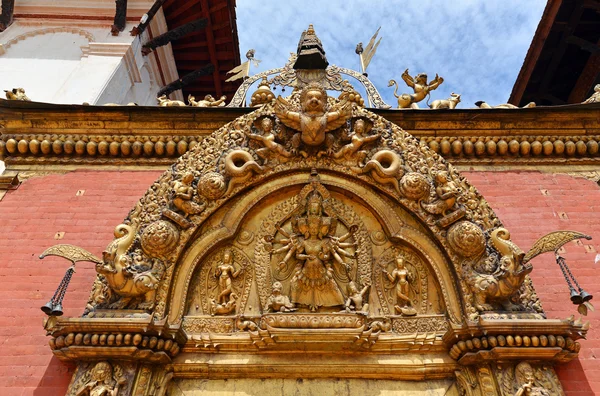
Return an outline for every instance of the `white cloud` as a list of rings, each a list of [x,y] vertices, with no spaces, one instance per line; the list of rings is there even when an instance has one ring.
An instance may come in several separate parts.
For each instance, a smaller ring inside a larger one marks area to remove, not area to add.
[[[380,34],[383,39],[368,71],[371,80],[388,103],[395,106],[396,100],[387,84],[390,79],[399,80],[404,69],[409,68],[412,75],[425,71],[431,78],[437,73],[446,80],[432,95],[432,99],[447,98],[451,92],[462,93],[462,108],[474,107],[474,101],[484,100],[491,104],[505,103],[509,96],[547,1],[541,0],[489,0],[485,1],[465,0],[448,2],[436,1],[386,1],[382,0],[366,2],[352,1],[318,1],[242,0],[237,3],[237,21],[242,57],[250,47],[256,49],[256,57],[263,61],[258,68],[253,68],[252,73],[283,66],[291,52],[295,52],[300,34],[312,23],[325,49],[329,63],[356,70],[360,69],[358,57],[354,52],[357,42],[363,42],[364,46],[378,27],[382,26]],[[402,85],[400,91],[408,92],[409,88]]]

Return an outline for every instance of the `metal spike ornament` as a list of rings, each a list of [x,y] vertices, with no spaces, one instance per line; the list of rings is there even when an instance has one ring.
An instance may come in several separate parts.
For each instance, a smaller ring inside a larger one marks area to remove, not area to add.
[[[590,301],[594,296],[588,293],[580,286],[567,265],[565,258],[557,254],[556,255],[556,261],[562,272],[570,291],[570,298],[573,304],[578,305],[578,312],[582,315],[586,316],[589,310],[593,312],[595,310]],[[577,288],[577,290],[573,285],[574,283]]]

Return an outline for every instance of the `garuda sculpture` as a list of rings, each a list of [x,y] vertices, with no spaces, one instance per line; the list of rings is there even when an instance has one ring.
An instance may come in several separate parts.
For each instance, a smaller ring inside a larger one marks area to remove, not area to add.
[[[294,106],[282,97],[278,96],[275,108],[275,113],[282,123],[288,127],[298,132],[292,137],[292,145],[295,151],[306,157],[317,149],[317,156],[328,155],[332,154],[332,148],[334,141],[334,136],[328,132],[334,131],[344,125],[352,117],[352,104],[344,100],[332,109],[328,109],[326,90],[319,84],[311,83],[300,93],[300,111],[295,111]]]
[[[444,79],[436,74],[435,78],[428,83],[427,80],[427,74],[421,73],[413,78],[408,73],[408,69],[406,69],[401,76],[407,85],[413,89],[414,93],[412,94],[406,94],[397,95],[398,85],[395,80],[390,80],[387,87],[396,86],[394,95],[398,100],[398,108],[412,108],[419,109],[417,103],[421,101],[431,93],[429,92],[438,88],[443,83]]]

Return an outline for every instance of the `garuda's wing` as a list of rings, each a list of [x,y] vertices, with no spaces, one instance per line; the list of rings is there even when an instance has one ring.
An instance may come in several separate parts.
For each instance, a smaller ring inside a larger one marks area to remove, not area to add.
[[[39,256],[41,260],[47,256],[55,256],[62,257],[72,262],[73,264],[80,261],[84,261],[102,264],[103,262],[102,260],[86,250],[77,246],[72,245],[68,244],[61,244],[50,247],[46,250]]]
[[[527,262],[539,255],[546,252],[555,251],[565,244],[573,240],[583,238],[588,240],[592,240],[591,236],[575,231],[556,231],[545,235],[536,241],[529,251],[526,254],[523,259],[523,263]]]
[[[344,100],[340,104],[336,106],[333,110],[339,113],[339,117],[332,121],[328,121],[325,130],[327,132],[332,131],[341,127],[352,117],[352,103]]]
[[[292,112],[292,106],[287,100],[280,96],[278,96],[274,107],[274,111],[276,115],[283,124],[292,129],[300,131],[301,130],[300,121],[296,119],[289,116],[288,113]]]

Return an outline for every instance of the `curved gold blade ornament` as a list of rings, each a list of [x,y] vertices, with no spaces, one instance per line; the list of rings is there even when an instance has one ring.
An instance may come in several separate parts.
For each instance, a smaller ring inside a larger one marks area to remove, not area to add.
[[[591,240],[592,236],[575,231],[556,231],[545,235],[537,240],[525,255],[522,262],[525,263],[539,255],[547,252],[556,251],[565,244],[576,239],[582,239]]]
[[[68,244],[58,244],[60,245],[55,245],[45,250],[38,258],[42,259],[48,256],[56,256],[64,258],[70,261],[74,264],[77,262],[82,261],[92,262],[98,264],[103,264],[102,260],[86,250],[77,246],[72,245]]]

